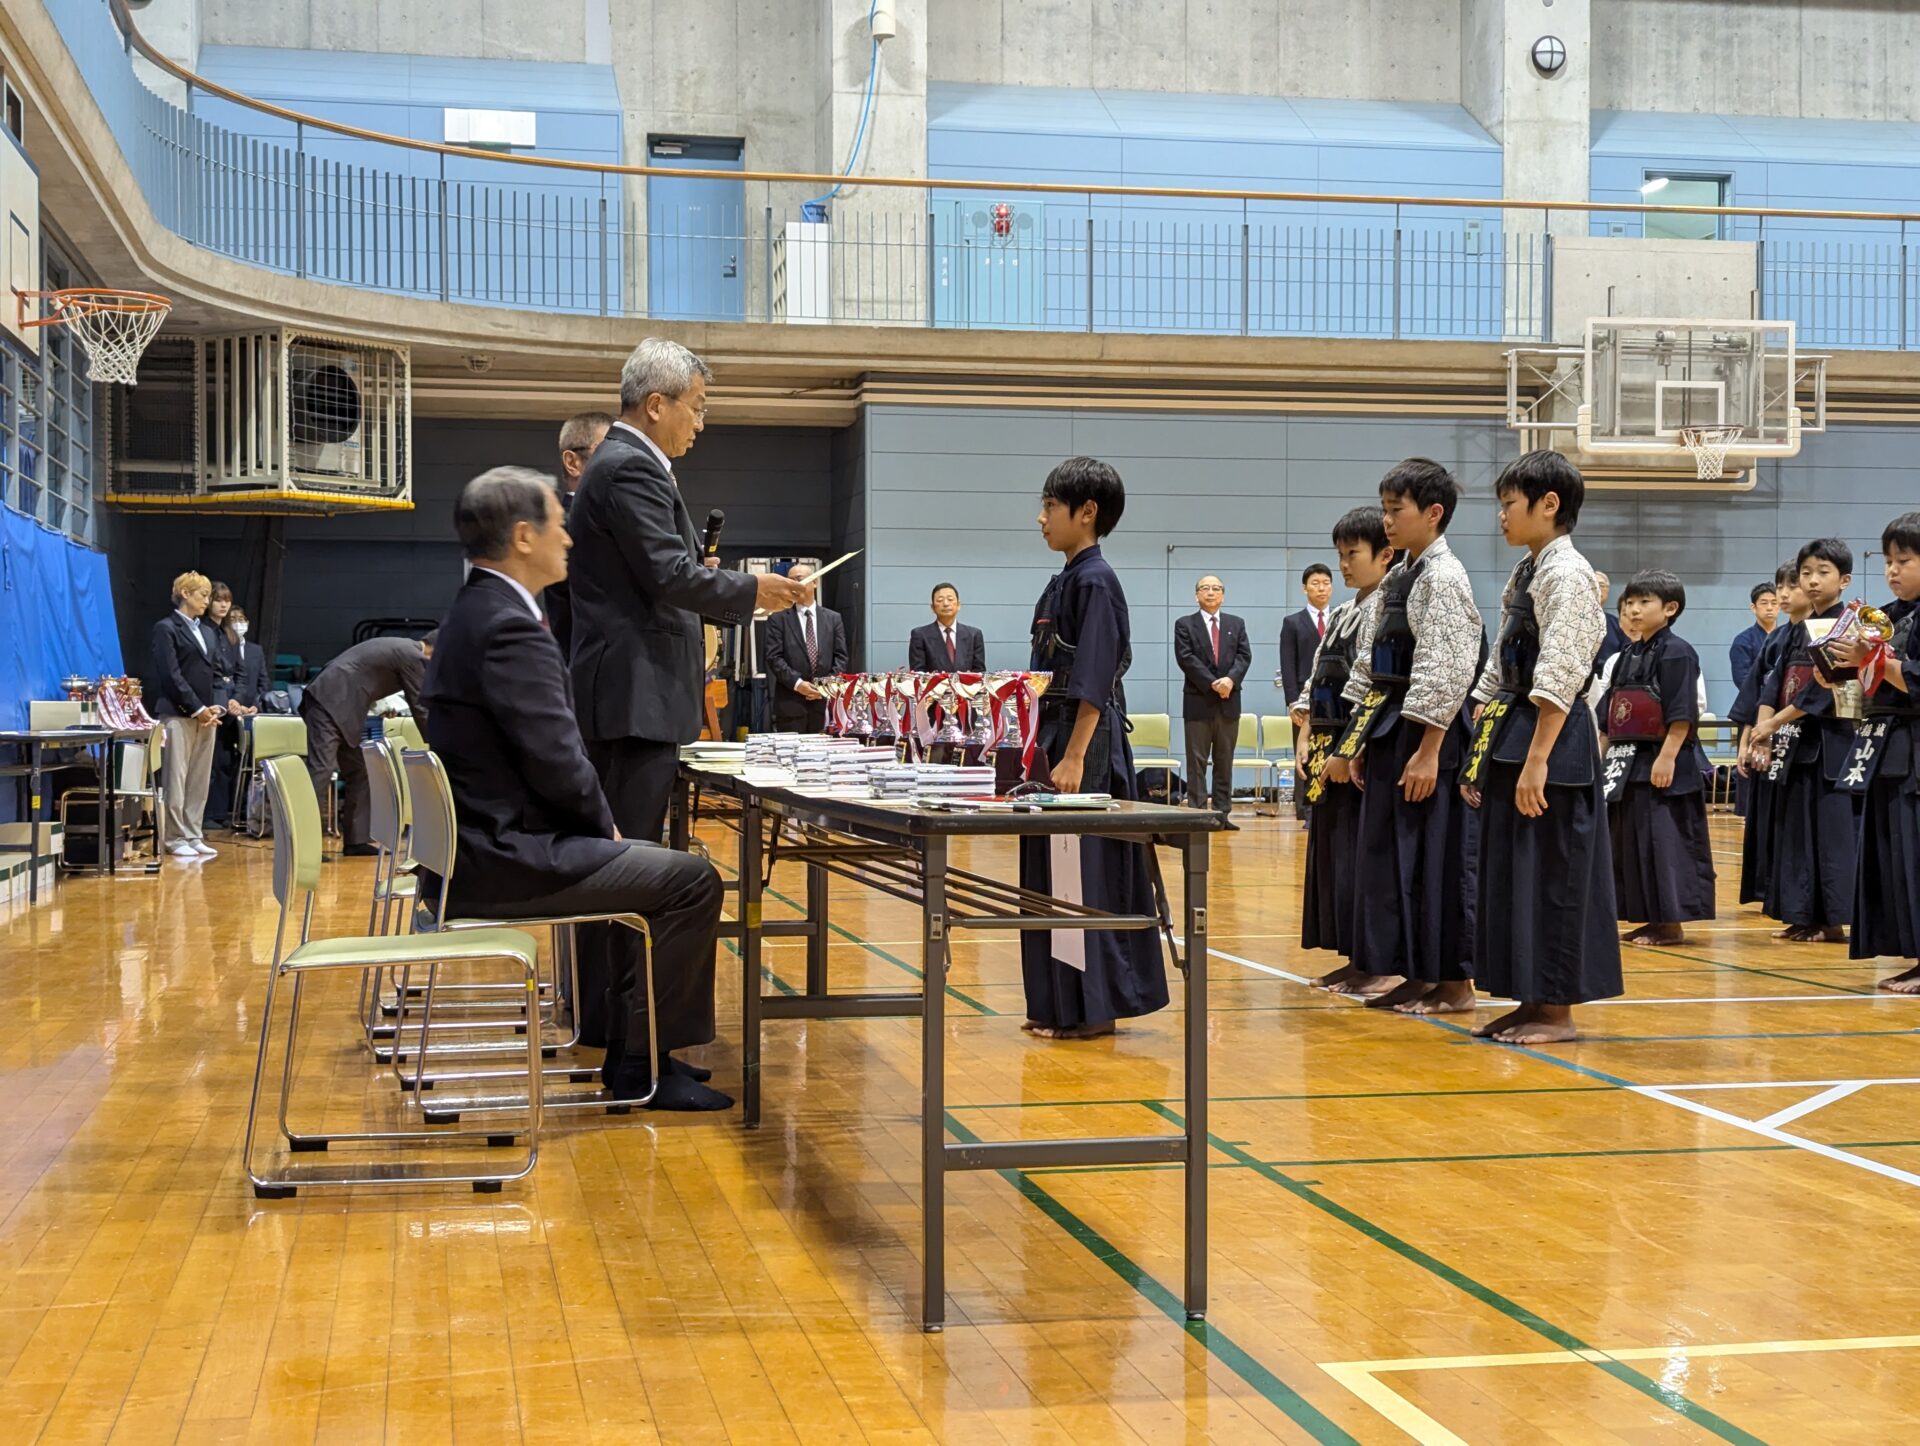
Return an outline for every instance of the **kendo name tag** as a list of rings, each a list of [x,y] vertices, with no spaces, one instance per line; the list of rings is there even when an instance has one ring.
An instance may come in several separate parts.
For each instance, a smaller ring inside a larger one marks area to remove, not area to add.
[[[1049,840],[1051,893],[1055,898],[1084,908],[1082,865],[1080,839],[1072,835],[1053,835]],[[1057,929],[1051,931],[1050,952],[1053,957],[1083,972],[1086,968],[1085,929]]]
[[[1356,757],[1366,743],[1375,716],[1389,695],[1384,689],[1370,689],[1355,709],[1336,751],[1337,756],[1348,759]]]
[[[1496,698],[1483,706],[1463,781],[1474,786],[1479,786],[1482,780],[1485,761],[1490,750],[1500,722],[1508,713],[1511,704],[1504,698]]]
[[[1610,802],[1619,796],[1632,766],[1636,750],[1634,743],[1612,744],[1607,750],[1603,784],[1603,797]]]

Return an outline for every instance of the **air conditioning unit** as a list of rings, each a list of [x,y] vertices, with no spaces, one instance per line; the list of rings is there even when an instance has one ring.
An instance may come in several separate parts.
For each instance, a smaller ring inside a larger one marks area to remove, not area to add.
[[[403,346],[346,339],[290,327],[196,337],[160,337],[149,350],[154,362],[138,389],[112,388],[110,423],[115,483],[108,500],[130,505],[171,497],[235,509],[335,511],[410,505],[412,464],[410,355]]]

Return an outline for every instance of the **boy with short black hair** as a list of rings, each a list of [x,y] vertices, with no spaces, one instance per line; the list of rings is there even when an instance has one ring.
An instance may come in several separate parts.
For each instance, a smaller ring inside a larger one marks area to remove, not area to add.
[[[1518,1008],[1472,1032],[1524,1046],[1575,1040],[1573,1006],[1622,993],[1607,812],[1602,792],[1593,718],[1583,694],[1607,628],[1592,568],[1570,539],[1584,500],[1584,479],[1570,461],[1553,450],[1527,452],[1503,471],[1495,486],[1501,532],[1510,544],[1528,549],[1504,588],[1500,637],[1472,695],[1480,705],[1475,737],[1461,786],[1464,799],[1480,811],[1475,961],[1481,988],[1519,1002]]]
[[[1698,741],[1700,665],[1696,651],[1671,629],[1685,608],[1685,588],[1673,573],[1655,569],[1637,573],[1623,595],[1623,614],[1634,638],[1615,665],[1611,686],[1600,707],[1606,750],[1604,785],[1608,804],[1619,918],[1641,924],[1623,936],[1623,942],[1640,945],[1684,943],[1684,923],[1715,917],[1715,880],[1705,802],[1706,762]]]
[[[1895,599],[1886,611],[1895,628],[1878,676],[1865,696],[1865,716],[1841,783],[1863,791],[1863,810],[1850,951],[1852,958],[1894,957],[1916,961],[1912,967],[1880,981],[1878,988],[1897,994],[1920,994],[1920,623],[1916,623],[1916,604],[1920,602],[1920,511],[1897,516],[1883,531],[1881,543],[1887,584]],[[1839,644],[1834,649],[1836,662],[1858,669],[1865,659],[1864,648]]]
[[[1343,582],[1357,595],[1334,610],[1315,650],[1306,681],[1291,706],[1296,756],[1295,789],[1303,791],[1311,820],[1306,857],[1301,936],[1302,948],[1334,950],[1344,956],[1350,951],[1357,862],[1355,851],[1361,796],[1351,783],[1333,783],[1325,777],[1325,765],[1352,711],[1342,694],[1351,676],[1363,604],[1381,582],[1393,560],[1378,506],[1361,506],[1344,513],[1331,530]],[[1375,985],[1350,983],[1358,971],[1349,963],[1313,982],[1338,993],[1358,993]]]
[[[1777,937],[1793,942],[1844,942],[1853,911],[1861,796],[1841,786],[1861,706],[1858,687],[1836,690],[1824,685],[1814,661],[1813,644],[1823,640],[1842,611],[1844,594],[1851,583],[1852,549],[1840,538],[1821,538],[1803,545],[1796,558],[1797,576],[1809,613],[1793,626],[1761,691],[1760,717],[1751,735],[1754,745],[1772,742],[1772,775],[1778,785],[1774,842],[1770,860],[1770,909],[1786,926]]]
[[[1098,545],[1120,520],[1125,504],[1124,486],[1115,468],[1094,458],[1074,457],[1054,468],[1043,485],[1039,526],[1049,548],[1067,557],[1062,571],[1049,581],[1034,611],[1030,668],[1053,674],[1040,713],[1034,752],[1050,760],[1052,785],[1060,792],[1103,792],[1124,800],[1136,797],[1120,682],[1131,660],[1129,614],[1124,591]],[[1086,1039],[1114,1033],[1116,1019],[1154,1012],[1168,1004],[1168,986],[1157,934],[1149,930],[1030,930],[1020,935],[1029,1031],[1048,1039]],[[1053,867],[1078,868],[1078,897],[1086,906],[1114,914],[1152,916],[1155,910],[1146,844],[1115,839],[1037,837],[1020,841],[1020,883],[1045,894],[1053,890]]]
[[[1356,707],[1325,774],[1334,784],[1353,780],[1362,791],[1357,846],[1370,871],[1354,904],[1351,960],[1358,974],[1403,981],[1367,1000],[1368,1005],[1417,1014],[1465,1012],[1474,1008],[1472,973],[1476,838],[1474,813],[1457,794],[1458,774],[1471,738],[1462,711],[1484,656],[1484,634],[1468,576],[1443,537],[1460,497],[1455,478],[1436,461],[1413,457],[1391,468],[1380,484],[1383,529],[1399,558],[1362,609],[1353,670],[1342,696]]]
[[[1769,916],[1770,860],[1777,823],[1777,784],[1770,775],[1771,747],[1754,747],[1751,734],[1758,717],[1761,689],[1796,624],[1808,615],[1805,597],[1798,587],[1796,564],[1787,561],[1777,568],[1774,587],[1782,618],[1768,634],[1745,679],[1735,679],[1741,687],[1727,720],[1741,728],[1737,749],[1739,773],[1747,786],[1747,809],[1743,834],[1739,894],[1740,904],[1758,903]]]

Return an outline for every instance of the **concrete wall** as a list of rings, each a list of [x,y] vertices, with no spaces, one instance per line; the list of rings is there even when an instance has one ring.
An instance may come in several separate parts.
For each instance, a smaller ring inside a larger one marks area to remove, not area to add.
[[[1491,626],[1515,554],[1499,539],[1490,489],[1497,469],[1516,453],[1514,437],[1494,420],[1295,416],[1240,418],[1101,412],[875,407],[868,420],[870,662],[879,668],[903,664],[908,631],[927,617],[926,592],[941,573],[961,587],[967,619],[985,629],[993,667],[1023,664],[1032,606],[1058,560],[1040,544],[1033,522],[1037,490],[1049,467],[1081,451],[1113,461],[1128,485],[1128,511],[1105,549],[1129,593],[1135,656],[1126,691],[1134,711],[1177,711],[1178,685],[1171,652],[1172,620],[1193,609],[1192,582],[1213,571],[1227,582],[1227,609],[1246,618],[1255,646],[1247,702],[1262,713],[1282,711],[1274,677],[1280,619],[1303,604],[1298,578],[1307,562],[1333,560],[1328,529],[1347,507],[1374,500],[1380,473],[1407,454],[1429,454],[1457,471],[1466,492],[1448,537],[1473,575],[1477,599]],[[1670,567],[1686,581],[1690,600],[1679,632],[1699,649],[1714,711],[1724,712],[1733,699],[1726,645],[1750,620],[1747,593],[1811,535],[1840,534],[1856,549],[1860,592],[1876,598],[1885,590],[1864,557],[1887,519],[1912,505],[1904,466],[1916,441],[1912,429],[1851,427],[1809,440],[1801,458],[1762,463],[1755,493],[1692,498],[1669,493],[1593,493],[1580,520],[1580,547],[1621,586],[1640,567]]]
[[[1593,107],[1599,109],[1893,120],[1920,119],[1920,7],[1897,0],[1608,0],[1593,7]]]
[[[516,0],[298,0],[199,0],[204,44],[250,45],[485,58],[572,62],[604,61],[605,55],[590,53],[589,37],[605,38],[608,0],[546,0],[538,5]]]
[[[1452,101],[1460,99],[1460,0],[936,0],[931,6],[929,60],[933,79],[975,83],[1233,94]]]

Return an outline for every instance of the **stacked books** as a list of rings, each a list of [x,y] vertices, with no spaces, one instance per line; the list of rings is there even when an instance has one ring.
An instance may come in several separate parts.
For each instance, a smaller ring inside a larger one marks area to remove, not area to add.
[[[871,770],[871,794],[875,799],[916,802],[928,799],[942,799],[991,795],[994,791],[994,769],[990,767],[967,767],[924,764],[881,764]]]

